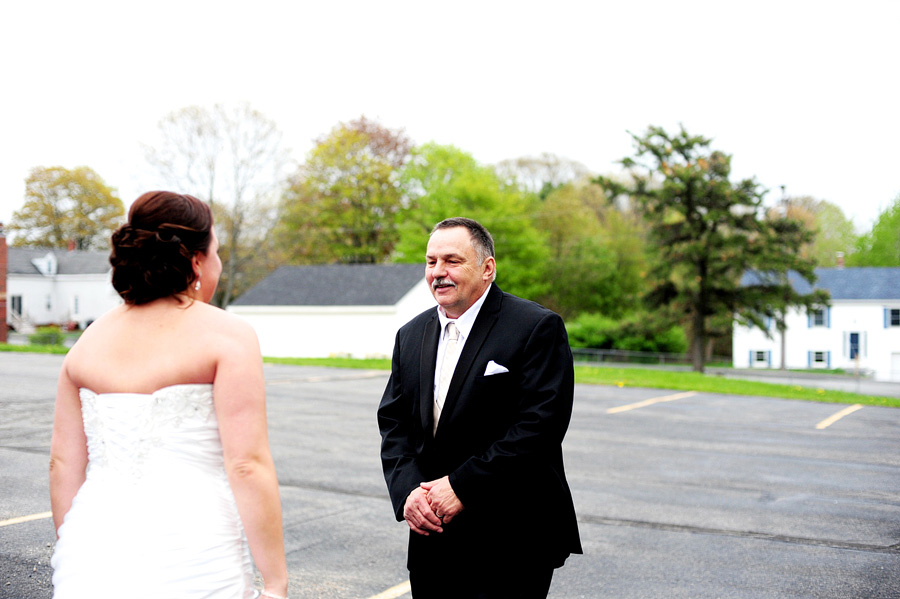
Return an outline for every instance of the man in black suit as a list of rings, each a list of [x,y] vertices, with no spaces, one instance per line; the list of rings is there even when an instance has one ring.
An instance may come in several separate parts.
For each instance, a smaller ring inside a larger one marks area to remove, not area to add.
[[[471,219],[450,218],[435,226],[426,249],[426,279],[439,306],[415,317],[396,333],[391,375],[378,409],[383,469],[396,517],[410,525],[408,564],[414,599],[447,598],[523,599],[547,597],[554,568],[562,566],[570,553],[582,553],[571,493],[564,472],[562,444],[571,416],[573,397],[573,362],[562,318],[534,303],[503,292],[493,282],[496,270],[493,241],[486,228]]]

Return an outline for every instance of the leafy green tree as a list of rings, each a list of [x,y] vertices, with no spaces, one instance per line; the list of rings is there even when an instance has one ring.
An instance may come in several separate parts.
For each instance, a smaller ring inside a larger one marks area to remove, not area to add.
[[[811,246],[810,257],[816,261],[819,266],[826,267],[835,267],[838,263],[838,257],[841,253],[846,256],[854,251],[858,240],[858,236],[853,223],[837,205],[824,200],[818,200],[810,210],[815,217],[815,238]]]
[[[825,200],[818,200],[809,196],[799,197],[785,197],[774,207],[769,210],[769,218],[785,217],[801,221],[806,229],[814,233],[812,240],[801,248],[801,256],[814,260],[819,267],[836,267],[839,252],[846,255],[855,250],[858,238],[852,223],[838,206]]]
[[[398,214],[400,238],[393,255],[395,262],[423,262],[428,238],[434,225],[445,218],[461,216],[476,219],[489,229],[494,239],[498,265],[497,283],[506,291],[531,299],[539,299],[552,283],[546,279],[545,265],[548,255],[545,237],[534,224],[533,216],[540,206],[536,197],[502,181],[492,168],[479,164],[471,155],[451,146],[429,143],[415,149],[402,177],[403,184],[410,193],[409,206]]]
[[[686,321],[690,334],[690,353],[694,370],[702,372],[705,365],[708,340],[717,334],[724,334],[733,314],[741,321],[765,329],[764,316],[774,316],[787,305],[815,305],[823,301],[822,294],[799,294],[789,282],[787,273],[795,272],[809,283],[815,282],[814,263],[799,256],[799,249],[810,240],[810,235],[796,219],[764,219],[762,202],[764,193],[754,179],[730,182],[731,157],[719,151],[709,151],[710,140],[699,136],[691,136],[683,128],[673,136],[658,127],[651,127],[643,136],[632,134],[636,148],[636,156],[622,161],[632,180],[625,184],[600,176],[595,180],[613,197],[628,193],[640,203],[651,228],[651,238],[656,246],[657,258],[650,268],[648,300],[651,306],[660,306]],[[758,276],[752,281],[741,280],[750,270]]]
[[[553,283],[539,301],[568,319],[583,312],[596,312],[612,317],[619,317],[637,308],[643,288],[642,272],[645,268],[643,233],[632,215],[621,212],[607,200],[599,186],[580,183],[569,183],[555,189],[548,194],[536,216],[537,227],[546,234],[550,256],[545,277]]]
[[[886,266],[895,267],[900,266],[900,194],[892,204],[880,214],[871,231],[858,240],[856,251],[850,258],[848,263],[854,266]]]
[[[401,131],[393,131],[362,117],[357,120],[337,125],[328,136],[319,139],[281,199],[282,214],[277,234],[279,246],[283,248],[288,261],[294,263],[380,263],[388,258],[399,238],[396,217],[406,199],[406,191],[400,178],[401,169],[409,157],[411,142]]]
[[[65,248],[72,242],[78,250],[108,249],[110,235],[119,225],[124,214],[124,207],[114,188],[109,187],[96,172],[86,166],[70,169],[58,167],[37,167],[32,169],[26,181],[25,202],[21,209],[14,212],[8,229],[15,234],[14,245]]]

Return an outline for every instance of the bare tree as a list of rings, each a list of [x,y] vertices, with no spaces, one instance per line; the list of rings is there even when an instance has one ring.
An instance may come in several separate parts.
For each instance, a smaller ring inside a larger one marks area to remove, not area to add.
[[[515,183],[525,190],[537,194],[546,195],[549,191],[565,184],[583,180],[591,174],[588,168],[579,162],[548,153],[543,153],[537,157],[528,156],[502,161],[494,167],[501,178],[508,183]]]
[[[259,271],[266,259],[258,251],[274,225],[273,207],[285,181],[285,168],[288,162],[288,153],[282,144],[282,135],[275,123],[244,103],[234,106],[216,105],[211,108],[192,106],[172,112],[159,122],[159,144],[145,146],[146,158],[168,184],[206,200],[213,208],[216,216],[224,266],[217,297],[218,304],[225,308],[234,297],[266,273]]]

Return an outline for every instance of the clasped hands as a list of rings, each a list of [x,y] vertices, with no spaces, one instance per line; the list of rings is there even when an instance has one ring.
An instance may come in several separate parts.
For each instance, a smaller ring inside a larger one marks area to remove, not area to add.
[[[421,483],[419,487],[413,490],[407,498],[404,508],[404,518],[413,531],[424,536],[429,536],[431,532],[439,533],[443,532],[443,525],[449,524],[452,519],[465,508],[456,495],[449,482],[449,478],[445,476],[437,480]]]

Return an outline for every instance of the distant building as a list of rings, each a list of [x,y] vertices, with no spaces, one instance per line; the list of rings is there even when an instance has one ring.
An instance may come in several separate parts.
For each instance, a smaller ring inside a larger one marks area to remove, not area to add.
[[[786,369],[840,368],[851,371],[857,368],[872,372],[876,380],[900,382],[900,268],[865,267],[861,268],[838,268],[817,268],[815,288],[827,290],[831,297],[830,306],[810,311],[794,309],[788,312],[786,320],[785,355]],[[735,325],[733,332],[733,365],[737,368],[779,368],[781,364],[781,335],[771,320],[768,329],[771,339],[759,329]],[[807,294],[812,289],[804,279],[792,276],[790,280],[797,291]]]
[[[396,331],[410,319],[427,308],[436,306],[424,277],[424,264],[392,264],[388,265],[326,265],[281,267],[233,302],[227,309],[250,322],[259,338],[263,355],[274,357],[391,357]]]
[[[7,309],[6,320],[9,326],[20,332],[30,332],[37,326],[54,324],[63,326],[73,323],[82,329],[110,309],[120,304],[121,300],[111,284],[111,269],[108,252],[84,251],[23,247],[8,247],[7,252],[8,259],[6,285]]]

